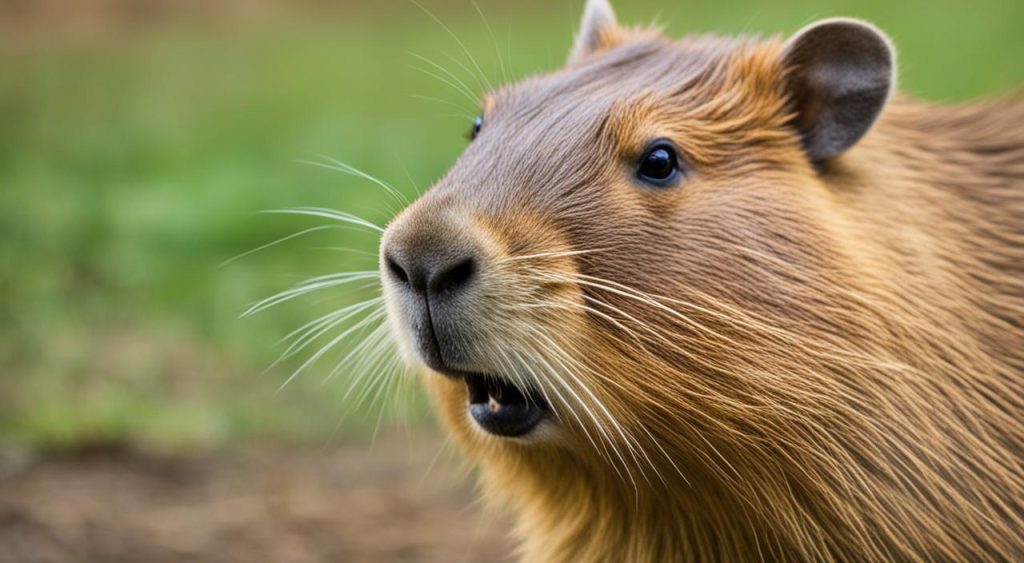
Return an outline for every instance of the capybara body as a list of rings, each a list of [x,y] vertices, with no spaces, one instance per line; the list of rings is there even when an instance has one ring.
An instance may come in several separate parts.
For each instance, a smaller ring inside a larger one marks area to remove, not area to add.
[[[891,93],[895,69],[887,39],[865,23],[835,19],[810,27],[786,42],[699,37],[672,42],[653,31],[621,29],[602,0],[592,0],[567,67],[487,94],[475,139],[449,173],[390,224],[381,246],[389,321],[404,357],[422,371],[442,419],[471,460],[480,466],[486,496],[516,510],[525,561],[843,560],[1024,561],[1024,104],[1014,101],[939,107]]]

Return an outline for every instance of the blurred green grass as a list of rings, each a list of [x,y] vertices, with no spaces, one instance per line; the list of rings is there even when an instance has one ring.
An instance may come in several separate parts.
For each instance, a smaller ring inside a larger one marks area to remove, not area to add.
[[[45,450],[114,441],[160,448],[205,447],[253,441],[321,442],[336,433],[360,437],[376,424],[373,412],[348,416],[345,375],[322,385],[330,365],[320,365],[277,394],[277,386],[309,355],[291,359],[260,376],[282,350],[275,342],[293,328],[322,313],[342,296],[307,299],[240,321],[245,306],[310,275],[375,267],[373,256],[336,249],[341,246],[375,252],[375,238],[347,230],[321,231],[220,267],[229,258],[318,223],[304,218],[258,214],[259,210],[308,205],[346,210],[383,224],[396,207],[373,184],[297,162],[329,155],[391,182],[410,198],[442,174],[460,151],[475,105],[417,67],[438,73],[410,53],[433,59],[480,91],[458,42],[441,26],[406,0],[349,3],[330,10],[295,10],[279,17],[213,24],[187,18],[78,36],[63,32],[0,42],[0,446]],[[890,33],[899,47],[902,89],[933,100],[960,100],[1020,87],[1024,3],[1014,0],[987,0],[970,3],[825,1],[806,6],[796,2],[643,2],[616,5],[624,23],[665,23],[669,32],[788,33],[819,17],[842,15],[868,17]],[[497,39],[493,38],[469,0],[424,1],[475,56],[493,81],[500,81],[499,51],[515,77],[560,65],[582,2],[479,3]],[[422,419],[421,401],[412,400],[413,424]]]

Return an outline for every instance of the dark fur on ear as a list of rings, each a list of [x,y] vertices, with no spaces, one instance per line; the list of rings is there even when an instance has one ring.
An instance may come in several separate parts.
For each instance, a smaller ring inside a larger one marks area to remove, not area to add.
[[[783,55],[787,70],[786,85],[793,109],[796,113],[794,124],[800,132],[809,158],[816,164],[835,157],[855,144],[871,127],[885,107],[894,83],[894,57],[891,43],[884,33],[866,22],[849,19],[829,19],[812,24],[797,32],[785,45]]]
[[[616,18],[608,0],[587,0],[579,31],[576,37],[569,59],[570,63],[575,61],[588,54],[604,48],[615,35],[618,28]]]

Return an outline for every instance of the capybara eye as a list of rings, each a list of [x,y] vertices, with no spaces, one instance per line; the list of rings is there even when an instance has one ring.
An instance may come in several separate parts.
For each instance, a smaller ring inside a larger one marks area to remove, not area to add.
[[[656,141],[645,152],[639,163],[637,174],[639,179],[646,183],[660,187],[672,186],[678,179],[680,175],[678,154],[674,146],[667,141]]]
[[[483,122],[483,116],[479,116],[474,119],[469,135],[470,140],[474,140],[479,134],[482,128]]]

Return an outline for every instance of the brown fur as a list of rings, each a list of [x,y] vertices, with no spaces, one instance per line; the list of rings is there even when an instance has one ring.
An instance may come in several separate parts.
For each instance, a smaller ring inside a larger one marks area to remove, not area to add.
[[[518,512],[525,561],[840,560],[1024,560],[1024,103],[1011,101],[943,108],[897,96],[858,145],[816,171],[801,151],[783,78],[779,41],[739,41],[708,37],[669,42],[651,31],[604,33],[602,48],[559,71],[493,92],[486,105],[484,130],[446,177],[394,222],[384,244],[459,222],[458,232],[486,241],[488,291],[477,298],[471,324],[481,337],[471,354],[484,368],[525,370],[545,391],[558,419],[532,440],[508,440],[485,435],[467,418],[463,383],[430,374],[425,378],[444,421],[482,473],[488,497],[506,502]],[[673,138],[691,169],[680,187],[651,190],[630,181],[630,169],[649,138]]]

